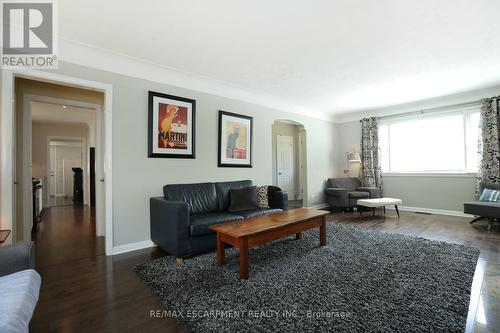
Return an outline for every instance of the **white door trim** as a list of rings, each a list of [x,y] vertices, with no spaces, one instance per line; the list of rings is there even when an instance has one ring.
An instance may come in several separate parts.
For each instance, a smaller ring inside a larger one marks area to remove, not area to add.
[[[301,129],[300,128],[298,135],[298,164],[299,170],[298,169],[299,180],[299,191],[297,199],[302,200],[303,200],[304,196],[304,180],[305,176],[304,174],[305,168],[304,163],[305,163],[304,159],[305,149],[305,131]]]
[[[0,118],[1,123],[0,146],[0,174],[1,178],[0,219],[1,227],[7,229],[12,229],[12,222],[14,218],[13,195],[14,197],[14,179],[13,160],[15,159],[13,145],[15,141],[14,120],[14,103],[15,99],[14,90],[14,81],[15,77],[20,77],[64,85],[100,91],[104,93],[104,108],[103,112],[104,116],[105,136],[104,140],[105,158],[105,203],[106,201],[105,222],[106,227],[105,248],[106,255],[112,255],[114,243],[113,238],[112,173],[112,85],[99,82],[91,81],[47,72],[31,70],[3,70],[2,77],[1,107]]]
[[[53,104],[58,104],[96,110],[101,107],[97,104],[93,104],[77,101],[32,94],[23,94],[23,131],[22,144],[23,148],[22,165],[22,182],[23,186],[22,191],[23,202],[28,204],[23,204],[23,240],[27,241],[31,239],[31,227],[32,222],[33,206],[31,198],[32,156],[32,117],[31,102],[39,102]],[[82,161],[87,178],[89,176],[87,164],[88,164],[89,155],[85,139],[83,148],[86,154]],[[84,195],[88,197],[89,186],[86,181]]]
[[[27,98],[29,102],[39,102],[51,104],[66,105],[66,106],[82,108],[91,110],[95,110],[95,124],[103,119],[99,113],[102,108],[99,104],[88,103],[74,100],[38,95],[30,94],[25,94],[24,97],[23,107],[24,117],[28,116],[30,125],[24,123],[27,127],[22,128],[26,136],[32,133],[31,128],[32,119],[31,112],[31,108],[26,108],[30,104],[25,102]],[[84,164],[85,176],[89,181],[84,184],[84,203],[91,205],[90,204],[90,154],[87,140],[86,140]],[[65,140],[70,140],[72,137],[64,137]],[[31,143],[31,137],[26,141]],[[97,133],[93,134],[97,137]],[[100,236],[104,236],[104,234],[100,234]]]

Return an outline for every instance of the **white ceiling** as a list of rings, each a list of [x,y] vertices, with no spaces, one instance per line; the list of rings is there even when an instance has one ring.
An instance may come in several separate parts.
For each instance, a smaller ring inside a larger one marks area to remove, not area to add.
[[[83,1],[59,1],[59,34],[63,38],[140,59],[203,78],[207,78],[260,95],[283,101],[284,105],[293,105],[305,112],[316,111],[329,115],[384,107],[489,87],[500,84],[500,0],[425,0],[413,1],[391,0],[325,0],[321,1],[259,0],[189,1],[155,0],[149,1],[87,0]]]
[[[62,105],[38,102],[31,102],[32,120],[36,122],[51,122],[66,123],[87,124],[91,128],[95,128],[95,110],[76,107],[68,106],[64,109]]]

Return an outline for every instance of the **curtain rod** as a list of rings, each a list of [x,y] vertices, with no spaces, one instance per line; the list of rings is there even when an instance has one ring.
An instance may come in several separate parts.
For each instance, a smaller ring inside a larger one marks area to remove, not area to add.
[[[412,115],[423,114],[427,113],[440,111],[450,109],[464,107],[477,105],[481,103],[481,100],[476,100],[476,101],[464,103],[457,104],[446,106],[423,109],[415,111],[405,112],[397,114],[384,116],[380,117],[377,117],[377,119],[385,119],[402,116],[407,116]]]

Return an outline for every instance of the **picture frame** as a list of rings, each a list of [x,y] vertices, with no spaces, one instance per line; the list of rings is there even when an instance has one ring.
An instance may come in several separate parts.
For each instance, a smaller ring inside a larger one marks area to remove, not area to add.
[[[218,139],[218,167],[252,168],[253,144],[253,117],[243,115],[219,110]]]
[[[194,159],[196,142],[195,140],[196,118],[196,101],[192,99],[151,91],[149,91],[148,96],[148,158],[187,158]]]

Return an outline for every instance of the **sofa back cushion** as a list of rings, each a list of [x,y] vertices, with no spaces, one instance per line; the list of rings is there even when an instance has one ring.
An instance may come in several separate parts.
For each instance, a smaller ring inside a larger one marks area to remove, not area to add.
[[[344,188],[348,190],[349,191],[355,191],[359,186],[360,188],[361,184],[358,178],[352,177],[350,178],[329,178],[327,182],[327,188]]]
[[[216,190],[218,203],[218,211],[228,211],[230,203],[229,190],[232,189],[239,189],[252,186],[252,180],[243,180],[241,181],[219,182],[215,183]]]
[[[170,200],[177,200],[187,202],[190,209],[190,214],[197,214],[217,211],[218,205],[215,183],[198,183],[196,184],[180,184],[164,185],[163,190],[165,199]]]

